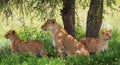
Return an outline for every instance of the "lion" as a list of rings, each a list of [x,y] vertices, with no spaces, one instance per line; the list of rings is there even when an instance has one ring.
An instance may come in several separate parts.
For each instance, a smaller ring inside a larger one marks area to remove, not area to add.
[[[6,38],[11,40],[12,44],[12,53],[22,53],[27,52],[28,53],[36,56],[37,55],[44,56],[42,57],[47,57],[47,53],[46,53],[44,45],[41,41],[35,40],[29,41],[21,40],[18,36],[15,30],[9,30],[6,34],[5,36]]]
[[[112,31],[110,30],[102,30],[101,33],[101,37],[97,38],[91,38],[89,37],[85,38],[81,38],[79,41],[83,43],[88,49],[90,53],[95,53],[95,54],[109,50],[108,49],[108,41],[111,40],[112,36]]]
[[[57,56],[59,56],[63,54],[64,52],[66,55],[70,55],[77,56],[79,54],[86,56],[90,55],[89,54],[88,50],[86,48],[82,43],[78,41],[73,37],[69,34],[67,32],[64,28],[57,23],[55,19],[47,19],[47,20],[41,27],[41,28],[43,31],[50,30],[51,32],[51,33],[53,40],[53,45],[57,50],[58,54],[57,52]]]

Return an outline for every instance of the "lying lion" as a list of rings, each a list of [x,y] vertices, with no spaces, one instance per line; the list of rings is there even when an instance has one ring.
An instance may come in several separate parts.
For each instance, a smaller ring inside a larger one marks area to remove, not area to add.
[[[5,36],[6,38],[11,40],[12,44],[12,53],[20,53],[27,52],[33,55],[40,55],[46,57],[47,57],[46,50],[45,52],[44,44],[42,42],[35,40],[30,41],[26,41],[20,40],[20,39],[15,31],[16,30],[9,30],[6,34]]]
[[[97,53],[102,52],[108,49],[108,40],[110,40],[112,36],[112,34],[111,30],[102,30],[101,33],[101,37],[99,38],[84,38],[80,39],[80,43],[81,42],[88,48],[89,52],[93,53]]]
[[[59,56],[62,54],[60,53],[65,53],[67,55],[74,55],[75,56],[79,54],[83,55],[87,55],[88,57],[89,53],[88,51],[82,43],[78,41],[73,37],[67,33],[65,29],[60,26],[56,21],[55,19],[47,19],[47,21],[42,25],[41,29],[45,31],[48,30],[52,31],[51,32],[51,33],[53,40],[53,45],[57,50],[58,54],[56,55]]]

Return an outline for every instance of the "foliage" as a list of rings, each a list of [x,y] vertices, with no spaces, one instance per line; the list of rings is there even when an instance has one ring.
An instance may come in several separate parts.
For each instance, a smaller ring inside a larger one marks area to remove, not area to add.
[[[78,26],[75,27],[76,39],[80,40],[78,39],[85,37],[85,30],[82,28]],[[79,31],[78,32],[78,30],[79,30]]]
[[[63,57],[59,58],[56,57],[56,54],[54,49],[52,45],[52,40],[49,32],[45,32],[39,31],[40,30],[33,27],[27,27],[27,26],[22,29],[24,29],[23,31],[19,31],[18,33],[21,39],[28,40],[32,39],[41,40],[45,44],[48,54],[49,58],[45,58],[37,56],[33,56],[26,53],[20,54],[11,54],[10,50],[10,48],[11,50],[10,45],[6,45],[0,48],[0,65],[34,65],[32,64],[37,65],[119,65],[120,63],[120,51],[119,53],[120,47],[119,47],[120,45],[120,34],[118,29],[114,29],[112,35],[112,39],[113,40],[109,41],[109,50],[105,52],[97,54],[96,56],[96,54],[92,54],[88,57],[80,56],[80,55],[76,57],[70,56]],[[83,31],[80,30],[83,30],[76,27],[77,38],[79,35],[80,37],[78,38],[84,37],[83,35]],[[81,31],[78,31],[79,30]]]
[[[62,0],[0,0],[0,14],[4,15],[4,18],[8,19],[8,17],[12,17],[15,16],[14,12],[15,14],[18,10],[18,13],[21,15],[18,15],[22,18],[20,19],[23,19],[23,23],[24,23],[24,19],[26,18],[23,18],[27,15],[29,15],[34,12],[35,13],[37,14],[35,15],[31,15],[32,17],[31,19],[35,17],[39,17],[42,21],[46,19],[44,18],[51,18],[55,17],[53,18],[57,17],[56,15],[56,11],[59,11],[59,14],[61,9],[62,9]],[[90,0],[76,0],[76,10],[81,7],[84,9],[88,8],[90,3]],[[115,3],[119,0],[107,0],[107,1],[105,0],[105,4],[103,5],[106,5],[112,9],[113,10],[119,11],[119,8],[115,8],[114,5],[118,5]]]
[[[120,51],[119,53],[120,47],[120,30],[118,26],[118,29],[113,28],[113,37],[111,41],[109,41],[109,50],[106,52],[95,55],[90,55],[90,57],[78,56],[76,57],[70,56],[59,58],[56,57],[56,51],[53,46],[52,43],[52,38],[50,34],[50,32],[44,32],[40,30],[40,26],[45,22],[41,22],[45,19],[50,18],[56,16],[59,23],[61,21],[59,13],[61,6],[62,8],[61,1],[57,0],[0,0],[0,65],[120,65]],[[10,29],[15,29],[19,36],[22,40],[39,40],[43,42],[44,42],[46,50],[47,50],[49,58],[44,58],[36,56],[32,56],[26,53],[20,54],[12,54],[11,51],[11,42],[8,40],[4,38],[4,34]],[[83,37],[85,36],[85,31],[86,13],[88,11],[86,7],[87,6],[89,6],[89,0],[75,0],[80,2],[76,2],[77,11],[78,11],[77,13],[79,21],[77,19],[76,22],[79,22],[75,24],[78,25],[81,27],[76,26],[76,37],[78,40]],[[113,10],[114,14],[113,16],[109,15],[111,14],[111,10],[105,7],[106,11],[109,12],[110,12],[110,14],[104,14],[103,24],[104,23],[108,23],[106,24],[108,25],[104,24],[103,27],[108,26],[111,24],[116,27],[120,24],[118,16],[119,18],[120,14],[119,16],[118,12],[114,11]],[[24,26],[21,26],[21,24],[24,20],[25,24]],[[86,8],[85,10],[80,9],[78,9],[82,7],[83,9]],[[6,18],[8,23],[6,26]],[[109,1],[113,1],[111,0],[106,0]],[[114,1],[118,1],[120,0],[116,0]],[[59,15],[59,17],[57,16],[55,15]],[[109,28],[112,27],[111,25]],[[84,5],[84,7],[81,6]],[[50,3],[51,1],[51,5]],[[113,6],[112,4],[111,6]],[[57,9],[54,9],[55,8]],[[52,12],[54,13],[51,13]],[[79,23],[80,22],[82,23]]]
[[[35,15],[34,16],[34,17],[38,17],[42,16],[41,20],[42,18],[43,20],[47,17],[55,17],[55,14],[54,16],[56,9],[57,11],[59,7],[61,7],[60,3],[61,5],[61,0],[0,0],[0,13],[4,15],[5,17],[6,18],[14,16],[15,11],[18,10],[19,10],[19,13],[22,19],[24,19],[24,15],[25,16],[31,13],[35,12],[37,14]],[[45,15],[48,14],[50,15]]]

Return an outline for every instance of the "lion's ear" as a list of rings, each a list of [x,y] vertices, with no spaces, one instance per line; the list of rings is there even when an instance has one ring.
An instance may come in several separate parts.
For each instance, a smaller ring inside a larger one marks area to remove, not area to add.
[[[15,34],[15,30],[12,30],[12,33]]]
[[[50,19],[47,19],[48,22]]]
[[[105,30],[100,30],[101,34],[104,34],[105,32]]]
[[[52,22],[54,24],[56,20],[57,19],[53,19]]]
[[[110,32],[112,32],[111,28],[109,31]]]

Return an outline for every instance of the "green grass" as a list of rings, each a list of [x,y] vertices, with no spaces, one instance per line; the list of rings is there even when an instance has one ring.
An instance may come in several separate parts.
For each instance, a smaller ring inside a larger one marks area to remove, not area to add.
[[[120,65],[120,14],[119,14],[120,12],[114,11],[113,11],[105,6],[104,11],[106,12],[103,16],[103,23],[101,28],[104,29],[109,29],[109,28],[113,30],[112,39],[113,40],[109,41],[109,50],[106,52],[100,53],[96,55],[90,55],[89,57],[79,56],[76,57],[70,56],[58,58],[56,56],[56,51],[52,44],[52,37],[50,36],[50,32],[45,32],[41,31],[40,27],[44,22],[44,20],[41,21],[42,17],[43,16],[37,17],[35,17],[37,14],[33,12],[34,13],[29,13],[29,15],[25,15],[24,17],[25,25],[23,28],[20,18],[21,19],[20,13],[17,13],[21,11],[15,9],[13,12],[14,13],[13,18],[11,17],[8,18],[8,21],[2,13],[0,16],[0,65]],[[36,56],[32,56],[26,53],[20,54],[12,54],[11,51],[11,42],[4,37],[5,33],[10,29],[15,29],[21,39],[24,40],[39,40],[43,42],[44,42],[45,47],[48,53],[49,58],[44,58]],[[85,32],[86,22],[88,9],[87,7],[84,11],[80,5],[77,10],[76,8],[76,13],[78,17],[76,20],[76,26],[82,26],[80,27],[76,27],[76,37],[78,40],[83,37],[85,36]],[[61,25],[62,23],[62,21],[60,13],[60,9],[59,8],[57,12],[56,10],[56,18],[55,18]],[[5,22],[8,22],[8,24],[7,26],[7,23]],[[107,14],[108,13],[110,14]],[[49,18],[49,15],[48,16]]]
[[[43,32],[39,30],[34,27],[28,27],[26,26],[22,28],[22,31],[17,32],[19,35],[21,39],[26,40],[34,40],[32,39],[41,40],[43,42],[44,42],[46,48],[48,53],[49,58],[45,58],[37,56],[33,56],[26,53],[20,54],[12,54],[11,52],[10,41],[7,40],[3,38],[4,40],[1,45],[0,48],[0,65],[120,65],[120,31],[117,29],[115,29],[113,30],[112,39],[113,40],[109,41],[109,50],[106,52],[101,53],[97,54],[98,55],[93,54],[88,57],[82,56],[72,57],[74,56],[69,56],[58,58],[56,56],[56,52],[55,54],[56,50],[53,48],[52,44],[52,40],[49,32]],[[77,39],[81,39],[79,38],[84,37],[84,31],[80,28],[76,27],[76,31]]]

